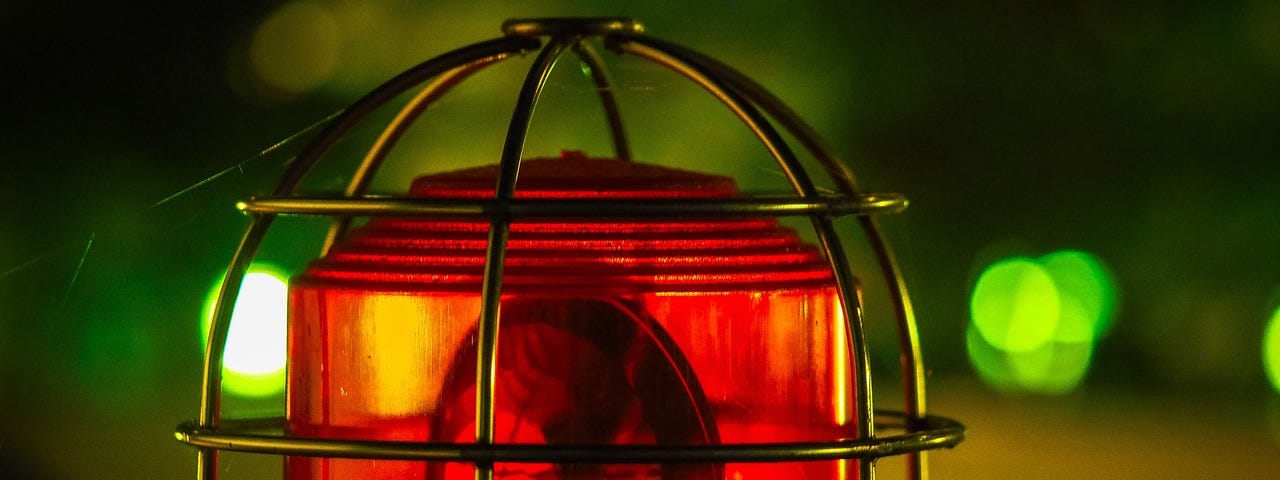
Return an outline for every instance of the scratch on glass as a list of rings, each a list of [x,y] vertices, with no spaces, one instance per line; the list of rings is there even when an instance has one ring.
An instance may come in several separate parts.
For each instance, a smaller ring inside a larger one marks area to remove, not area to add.
[[[6,278],[29,267],[38,263],[56,254],[60,251],[76,244],[74,243],[68,243],[53,248],[45,252],[40,254],[25,262],[12,267],[4,272],[0,272],[0,279]]]
[[[151,205],[148,210],[161,206],[215,181],[224,176],[234,171],[244,175],[244,166],[263,158],[286,144],[311,131],[322,125],[327,124],[343,111],[339,110],[319,120],[260,151],[258,154],[219,171],[210,176],[203,179],[170,195]],[[293,158],[285,160],[286,164],[291,163]]]
[[[329,123],[344,111],[338,110],[316,121],[304,128],[265,148],[255,155],[225,168],[195,183],[181,189],[148,206],[144,211],[150,211],[173,201],[217,180],[233,171],[245,175],[244,167],[265,157],[285,145],[289,144],[321,126]],[[79,262],[68,285],[67,294],[71,292],[86,262],[89,253],[96,239],[97,232],[91,232],[87,241],[69,241],[51,248],[7,269],[0,272],[0,281],[23,271],[69,249],[84,245]],[[287,164],[293,162],[293,156],[282,163]]]
[[[76,284],[79,277],[83,269],[96,237],[96,232],[89,234],[91,235],[86,243],[78,263],[69,282],[68,286],[64,294],[64,298],[69,297]]]

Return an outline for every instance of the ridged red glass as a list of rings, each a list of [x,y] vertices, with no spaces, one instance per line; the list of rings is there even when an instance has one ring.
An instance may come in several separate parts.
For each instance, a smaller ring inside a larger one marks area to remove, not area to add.
[[[512,223],[502,290],[495,402],[495,442],[583,444],[657,444],[760,443],[835,440],[854,436],[851,363],[843,317],[830,271],[820,253],[773,219],[614,219],[560,218]],[[291,434],[328,438],[474,442],[476,341],[488,219],[376,218],[357,229],[291,282],[287,417]],[[729,178],[619,161],[566,154],[563,158],[527,160],[521,166],[516,198],[713,198],[739,195]],[[857,477],[854,461],[825,461],[766,464],[680,465],[496,464],[496,478],[832,479]],[[285,471],[289,480],[386,479],[473,479],[472,464],[287,457]],[[422,177],[413,182],[411,196],[448,198],[492,198],[497,167],[484,167]]]

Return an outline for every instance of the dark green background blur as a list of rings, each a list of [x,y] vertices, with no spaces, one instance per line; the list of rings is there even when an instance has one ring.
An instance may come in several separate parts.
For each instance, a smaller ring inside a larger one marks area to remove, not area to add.
[[[179,1],[152,7],[105,2],[71,6],[6,1],[0,8],[0,57],[4,65],[0,226],[0,479],[191,478],[195,453],[171,440],[172,427],[197,413],[200,347],[196,332],[204,295],[226,264],[243,223],[233,201],[265,190],[316,123],[399,71],[442,52],[497,35],[501,20],[521,16],[630,15],[642,20],[652,35],[699,49],[753,76],[808,118],[872,189],[903,192],[913,203],[905,214],[884,220],[917,300],[934,410],[970,424],[970,441],[933,457],[936,478],[1192,477],[1257,478],[1280,469],[1280,400],[1263,373],[1262,330],[1280,302],[1280,6],[1274,2],[1065,2],[1042,5],[871,4],[825,1],[767,3],[717,0],[684,5],[673,2],[430,2],[313,0],[304,7],[333,14],[321,23],[275,26],[285,61],[254,67],[255,39],[287,1],[208,7]],[[969,295],[981,267],[1005,255],[1039,255],[1064,248],[1092,252],[1110,267],[1120,294],[1114,329],[1099,345],[1082,386],[1060,397],[1000,393],[977,380],[964,351]],[[629,125],[641,160],[764,155],[730,116],[681,115],[714,106],[675,76],[622,58],[615,73],[636,111]],[[463,119],[441,121],[427,134],[459,151],[495,153],[524,62],[493,74],[517,80],[485,80],[502,94],[467,102],[466,92],[440,108]],[[578,126],[553,112],[556,98],[573,107],[593,99],[589,86],[566,75],[548,88],[546,131],[561,136]],[[292,92],[264,80],[257,67],[329,71]],[[892,350],[875,356],[882,405],[895,406]],[[278,460],[230,456],[232,473],[278,472]],[[279,403],[246,401],[230,405],[239,412],[278,412]],[[600,154],[601,131],[591,119],[586,147]],[[532,146],[534,155],[555,154],[554,141]],[[690,138],[688,133],[713,120],[720,125]],[[299,254],[284,252],[280,262],[300,264]],[[770,177],[758,167],[745,175]]]

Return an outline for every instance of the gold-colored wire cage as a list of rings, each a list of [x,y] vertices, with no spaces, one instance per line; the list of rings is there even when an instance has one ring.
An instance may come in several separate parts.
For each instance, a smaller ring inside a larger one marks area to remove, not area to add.
[[[850,169],[834,155],[810,126],[762,86],[725,64],[690,49],[644,35],[642,24],[628,18],[544,18],[507,20],[502,26],[504,36],[453,50],[411,68],[374,89],[335,117],[298,155],[270,196],[249,199],[236,205],[252,219],[227,270],[213,309],[203,370],[200,418],[177,426],[175,438],[198,449],[197,479],[215,479],[219,451],[319,457],[469,462],[475,465],[478,479],[493,478],[495,462],[536,463],[662,463],[785,462],[858,458],[860,479],[874,479],[876,458],[906,455],[906,478],[928,478],[926,451],[953,447],[964,439],[964,426],[953,419],[926,414],[925,375],[911,302],[893,254],[872,215],[901,211],[907,204],[902,195],[861,192]],[[512,219],[567,216],[608,218],[683,217],[809,217],[833,273],[845,317],[855,368],[853,383],[858,437],[840,441],[751,444],[663,445],[540,445],[495,443],[493,434],[498,312],[507,242]],[[467,216],[491,221],[482,282],[480,322],[478,328],[476,439],[474,443],[379,441],[303,437],[284,433],[284,418],[221,419],[221,373],[232,311],[243,279],[274,219],[282,214],[332,217],[324,251],[346,232],[353,217]],[[555,61],[570,51],[588,67],[608,120],[617,159],[629,160],[631,155],[609,73],[590,40],[595,38],[617,54],[633,55],[671,69],[700,86],[731,110],[765,146],[795,191],[795,195],[748,195],[733,198],[641,200],[611,199],[514,199],[516,179],[532,113]],[[371,196],[364,194],[391,147],[430,104],[477,71],[505,59],[537,52],[519,93],[500,158],[498,180],[492,200],[466,200]],[[874,409],[871,373],[856,282],[834,224],[835,217],[856,216],[878,261],[894,311],[905,397],[901,412]],[[352,176],[343,196],[299,196],[295,189],[324,153],[376,109],[422,84],[421,89],[389,123]],[[770,119],[782,126],[810,153],[833,180],[837,191],[825,194],[817,188]]]

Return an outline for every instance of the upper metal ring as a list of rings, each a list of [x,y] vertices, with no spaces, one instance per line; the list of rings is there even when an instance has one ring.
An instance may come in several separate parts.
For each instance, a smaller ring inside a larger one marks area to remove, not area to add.
[[[533,18],[511,19],[504,21],[502,25],[503,34],[509,36],[520,36],[531,37],[565,35],[601,36],[608,34],[643,34],[644,28],[641,23],[633,19],[625,17],[593,17],[579,18],[553,17],[551,18]]]

